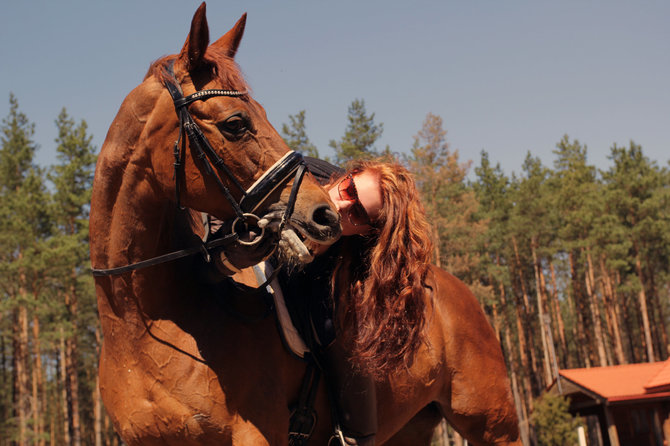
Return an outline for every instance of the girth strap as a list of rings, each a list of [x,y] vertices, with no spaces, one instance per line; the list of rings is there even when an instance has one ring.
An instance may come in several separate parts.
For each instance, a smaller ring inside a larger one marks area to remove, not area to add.
[[[307,445],[315,427],[317,422],[317,414],[314,408],[314,403],[318,389],[319,381],[321,372],[310,355],[308,359],[307,367],[303,379],[297,405],[291,414],[289,428],[289,446],[303,446]]]

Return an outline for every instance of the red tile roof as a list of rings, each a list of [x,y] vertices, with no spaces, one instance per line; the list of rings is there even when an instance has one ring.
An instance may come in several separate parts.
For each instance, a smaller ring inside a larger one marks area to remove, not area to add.
[[[561,376],[590,391],[610,401],[625,400],[664,396],[661,392],[670,391],[670,360],[661,362],[621,365],[615,366],[560,370]]]
[[[644,387],[647,392],[654,392],[665,391],[670,390],[670,360],[666,360],[663,367],[661,369],[653,378],[646,383]]]

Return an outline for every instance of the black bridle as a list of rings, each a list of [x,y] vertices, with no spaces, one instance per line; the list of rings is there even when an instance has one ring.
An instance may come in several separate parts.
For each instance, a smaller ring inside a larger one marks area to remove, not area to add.
[[[278,187],[287,182],[294,176],[294,181],[287,204],[278,230],[279,234],[292,215],[300,186],[305,172],[306,165],[300,152],[290,151],[269,168],[252,186],[245,190],[239,181],[225,164],[224,160],[217,154],[189,112],[188,107],[193,102],[219,96],[240,97],[247,95],[247,91],[213,89],[200,91],[185,97],[175,75],[172,60],[166,69],[166,78],[164,85],[172,97],[176,113],[179,119],[179,133],[173,149],[175,161],[174,166],[175,189],[177,205],[180,209],[180,178],[184,176],[184,162],[186,146],[186,134],[193,154],[202,162],[206,174],[212,177],[235,213],[230,232],[221,238],[205,242],[200,246],[185,249],[124,266],[106,269],[92,269],[93,276],[110,276],[159,264],[174,260],[200,252],[207,252],[211,249],[230,243],[233,239],[240,244],[252,246],[260,242],[265,235],[264,227],[254,240],[248,241],[240,240],[237,231],[238,224],[254,225],[261,219],[255,213],[268,197],[274,193]],[[241,199],[237,201],[221,175],[241,193]]]

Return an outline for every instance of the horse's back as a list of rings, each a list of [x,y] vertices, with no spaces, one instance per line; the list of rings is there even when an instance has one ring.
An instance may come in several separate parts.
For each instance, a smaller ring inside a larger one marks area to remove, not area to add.
[[[430,346],[441,349],[442,359],[449,379],[445,379],[437,401],[446,419],[473,444],[508,443],[515,444],[518,440],[518,422],[505,363],[499,341],[477,299],[465,284],[451,274],[437,267],[433,267],[427,284],[433,289],[434,307],[429,316],[428,331]]]
[[[432,267],[428,285],[433,288],[433,294],[435,314],[429,314],[429,320],[436,318],[445,324],[448,336],[445,340],[450,346],[454,353],[466,353],[479,357],[494,358],[505,367],[498,339],[479,302],[472,292],[462,281],[443,269]],[[466,359],[459,356],[453,359]]]

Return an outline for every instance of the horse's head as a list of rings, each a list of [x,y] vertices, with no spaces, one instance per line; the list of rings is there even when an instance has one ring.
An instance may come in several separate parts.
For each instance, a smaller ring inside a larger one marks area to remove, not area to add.
[[[144,169],[155,177],[153,187],[180,205],[210,214],[222,220],[237,220],[253,224],[271,208],[274,216],[280,210],[289,209],[284,228],[293,228],[305,239],[324,244],[333,242],[340,234],[339,217],[328,196],[308,172],[302,179],[303,162],[300,155],[292,153],[268,120],[263,107],[250,96],[247,86],[234,60],[245,27],[246,15],[242,16],[232,29],[210,46],[204,2],[193,16],[190,32],[180,54],[165,57],[153,63],[143,83],[129,97],[135,118],[146,121],[137,144],[146,150]]]

